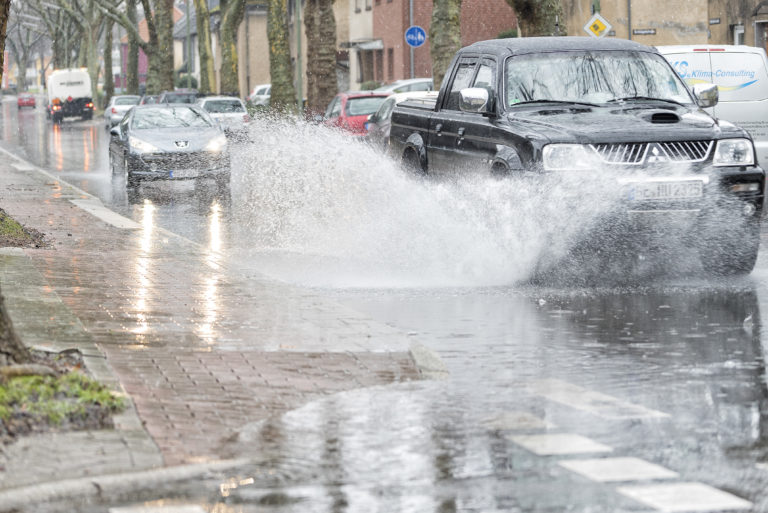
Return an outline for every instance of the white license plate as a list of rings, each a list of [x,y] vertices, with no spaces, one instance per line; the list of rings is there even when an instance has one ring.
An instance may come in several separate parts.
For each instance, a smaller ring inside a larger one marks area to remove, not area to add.
[[[169,171],[169,178],[193,178],[199,176],[199,171],[192,169],[182,169],[180,170],[175,170]]]
[[[644,201],[665,200],[684,199],[699,198],[703,196],[703,181],[695,180],[688,181],[678,181],[640,182],[628,184],[626,191],[626,196],[629,201]]]

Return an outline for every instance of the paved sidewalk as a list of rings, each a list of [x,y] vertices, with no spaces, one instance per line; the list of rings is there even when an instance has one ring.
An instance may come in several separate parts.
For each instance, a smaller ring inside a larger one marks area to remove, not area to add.
[[[0,206],[25,225],[42,231],[52,243],[50,249],[0,249],[0,286],[18,331],[26,343],[58,350],[74,347],[85,353],[87,366],[97,378],[126,393],[135,406],[116,418],[116,430],[34,436],[0,449],[0,491],[53,480],[218,460],[228,438],[243,426],[278,415],[324,395],[356,388],[422,378],[405,336],[311,292],[261,278],[243,277],[228,267],[226,256],[218,252],[215,239],[204,247],[154,226],[151,205],[144,205],[143,219],[137,223],[106,214],[96,199],[4,155],[0,167]]]

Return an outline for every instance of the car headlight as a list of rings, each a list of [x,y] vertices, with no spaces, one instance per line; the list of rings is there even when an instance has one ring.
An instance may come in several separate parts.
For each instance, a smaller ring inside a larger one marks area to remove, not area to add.
[[[134,150],[139,153],[149,153],[158,151],[158,148],[150,143],[132,136],[129,136],[129,146]]]
[[[570,170],[587,170],[594,169],[596,165],[594,154],[590,152],[588,148],[583,145],[577,144],[549,144],[543,147],[543,165],[545,170],[553,171]]]
[[[747,139],[726,139],[717,141],[713,161],[713,166],[741,166],[754,164],[754,151],[752,142]]]
[[[210,141],[205,147],[205,151],[216,152],[221,152],[226,148],[227,142],[226,136],[222,134],[222,135],[217,136]]]

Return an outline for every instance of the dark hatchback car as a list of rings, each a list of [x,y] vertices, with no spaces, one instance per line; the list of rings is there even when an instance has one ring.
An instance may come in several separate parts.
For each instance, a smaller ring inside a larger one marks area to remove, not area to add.
[[[230,179],[230,162],[226,136],[210,116],[197,106],[181,104],[136,105],[111,132],[109,150],[110,164],[113,174],[125,173],[129,187],[136,187],[141,180],[165,180],[213,178],[220,187],[227,187]]]

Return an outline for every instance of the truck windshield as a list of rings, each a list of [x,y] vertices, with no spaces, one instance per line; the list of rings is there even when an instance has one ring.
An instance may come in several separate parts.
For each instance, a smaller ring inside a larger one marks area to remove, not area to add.
[[[634,98],[655,98],[683,104],[693,104],[692,99],[681,80],[661,56],[646,52],[624,51],[569,51],[540,54],[523,55],[509,58],[505,67],[507,106],[530,101],[541,101],[605,103]]]

